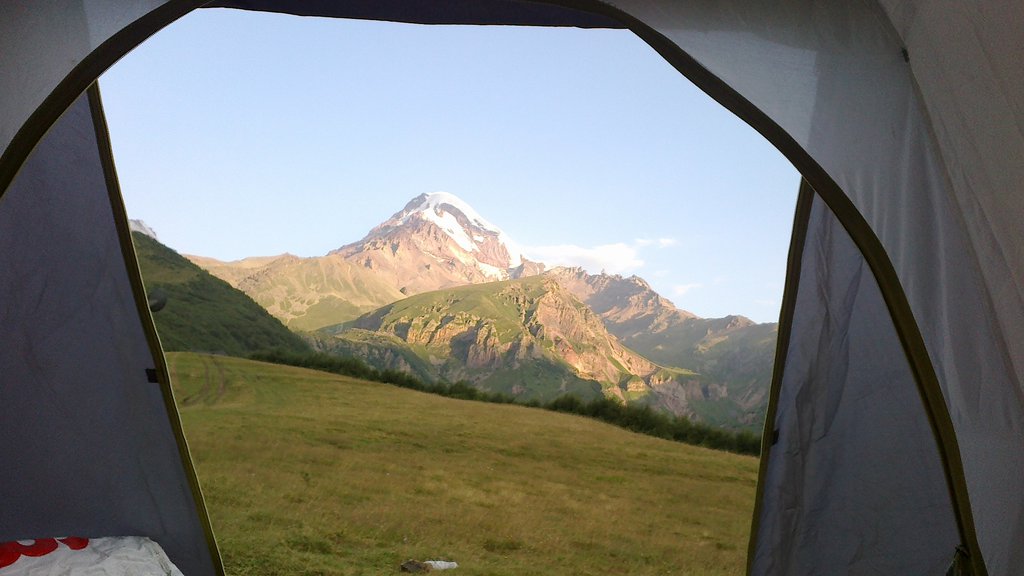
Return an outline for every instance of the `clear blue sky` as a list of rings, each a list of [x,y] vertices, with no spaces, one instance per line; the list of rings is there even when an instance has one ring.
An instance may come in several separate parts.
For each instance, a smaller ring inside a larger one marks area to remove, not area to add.
[[[422,192],[446,191],[457,195],[533,254],[610,272],[640,275],[680,307],[709,318],[737,313],[762,321],[777,321],[799,175],[788,162],[760,136],[698,90],[628,31],[498,27],[425,26],[284,16],[218,9],[198,11],[175,23],[123,59],[100,79],[118,168],[130,217],[144,220],[176,251],[228,260],[287,252],[304,256],[319,255],[356,240]]]

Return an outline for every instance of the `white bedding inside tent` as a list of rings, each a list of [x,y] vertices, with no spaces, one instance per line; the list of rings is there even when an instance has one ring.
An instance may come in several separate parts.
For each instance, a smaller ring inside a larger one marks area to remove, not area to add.
[[[78,538],[45,539],[0,543],[0,576],[73,576],[77,575],[102,576],[183,576],[157,543],[145,537],[127,536],[88,539]]]

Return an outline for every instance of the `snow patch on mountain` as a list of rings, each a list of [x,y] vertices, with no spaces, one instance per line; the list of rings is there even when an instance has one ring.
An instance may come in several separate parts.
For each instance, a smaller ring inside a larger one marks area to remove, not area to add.
[[[482,262],[477,262],[477,266],[482,273],[487,276],[496,280],[503,280],[508,278],[508,271]]]
[[[512,241],[502,229],[485,219],[467,203],[456,195],[447,192],[440,191],[421,195],[408,204],[393,223],[396,227],[405,224],[412,218],[422,218],[435,224],[455,241],[463,249],[469,252],[479,251],[479,245],[487,240],[486,236],[480,232],[489,233],[497,236],[498,241],[506,247],[510,257],[509,267],[515,267],[522,264],[522,251],[518,245]],[[457,212],[461,214],[473,229],[468,230],[459,220]]]
[[[449,212],[435,209],[428,209],[418,213],[425,219],[434,223],[460,246],[464,250],[470,252],[479,250],[478,246],[461,225],[455,215]]]
[[[510,279],[539,274],[545,269],[544,265],[527,259],[518,245],[510,241],[502,230],[484,218],[464,201],[450,193],[437,192],[418,196],[409,201],[401,210],[371,230],[362,240],[339,248],[331,252],[364,268],[374,270],[408,295],[460,285]]]
[[[446,204],[456,209],[466,216],[470,223],[474,226],[481,229],[499,234],[502,232],[501,229],[486,220],[467,203],[455,195],[447,192],[440,191],[421,195],[417,198],[422,200],[419,205],[412,210],[418,212],[431,211],[436,212],[440,212],[444,211],[443,206]]]
[[[509,266],[513,268],[517,267],[523,264],[524,252],[522,248],[513,242],[502,232],[499,236],[499,240],[505,245],[510,257],[510,262]]]
[[[142,220],[138,219],[129,219],[129,231],[141,233],[155,240],[158,240],[157,233]]]

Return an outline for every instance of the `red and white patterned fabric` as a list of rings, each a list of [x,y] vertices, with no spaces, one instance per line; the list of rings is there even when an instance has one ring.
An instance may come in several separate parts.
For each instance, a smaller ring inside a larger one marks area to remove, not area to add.
[[[158,544],[145,537],[129,537],[89,538],[68,537],[16,541],[0,543],[0,576],[73,576],[77,575],[102,576],[183,576],[176,566],[172,563]]]

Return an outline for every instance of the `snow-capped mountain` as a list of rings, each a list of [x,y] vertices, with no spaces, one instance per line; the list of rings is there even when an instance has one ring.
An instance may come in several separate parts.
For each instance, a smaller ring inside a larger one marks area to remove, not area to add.
[[[446,288],[537,275],[544,271],[544,265],[524,259],[520,251],[501,229],[487,221],[470,206],[453,194],[439,192],[417,196],[400,211],[373,229],[360,241],[349,244],[320,257],[302,258],[286,254],[268,257],[253,257],[233,262],[224,262],[199,256],[188,256],[192,261],[246,293],[289,326],[301,330],[310,330],[354,319],[363,313],[411,295]]]
[[[515,245],[502,230],[482,217],[468,204],[453,194],[445,192],[435,192],[428,194],[422,194],[408,203],[403,210],[372,230],[367,238],[386,234],[400,227],[416,225],[417,220],[433,223],[443,231],[466,253],[476,253],[488,260],[499,259],[492,264],[506,269],[518,266],[522,263],[522,255]]]
[[[739,316],[705,320],[675,307],[640,278],[589,274],[580,268],[545,271],[543,264],[528,261],[504,232],[455,195],[439,192],[420,195],[361,239],[320,257],[307,258],[285,255],[224,262],[193,256],[193,261],[237,287],[294,330],[325,330],[310,336],[319,350],[360,357],[380,369],[403,370],[427,379],[470,380],[485,389],[517,397],[549,399],[569,391],[587,398],[606,395],[730,426],[758,427],[768,392],[778,326],[756,324]]]
[[[520,250],[502,230],[482,217],[467,203],[451,193],[437,192],[418,196],[390,218],[370,231],[364,239],[331,252],[388,278],[407,295],[454,286],[533,275],[543,270],[542,265],[524,259]]]

